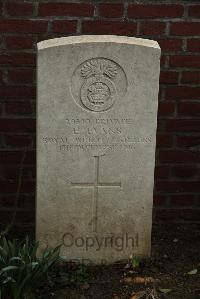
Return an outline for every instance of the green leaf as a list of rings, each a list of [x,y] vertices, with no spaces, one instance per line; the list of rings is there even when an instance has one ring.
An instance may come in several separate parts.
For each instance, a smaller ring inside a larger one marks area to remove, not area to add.
[[[16,282],[12,277],[8,277],[1,283],[5,284],[9,282]]]
[[[186,274],[193,275],[197,274],[198,270],[196,269],[194,269],[190,271]]]
[[[133,258],[132,256],[131,264],[133,268],[138,268],[140,264],[140,258],[136,256],[134,256]]]
[[[16,266],[8,266],[3,268],[2,267],[1,272],[5,272],[18,269],[18,267]]]
[[[34,268],[36,267],[40,264],[38,262],[32,262],[31,264],[33,269]]]
[[[172,289],[159,289],[160,292],[166,294],[172,292]]]
[[[36,252],[40,243],[32,244],[27,236],[26,237],[25,241],[20,242],[17,240],[8,240],[5,238],[0,238],[0,299],[5,298],[5,294],[9,294],[10,298],[17,299],[30,298],[31,294],[33,299],[33,294],[35,290],[46,278],[46,276],[49,270],[59,259],[60,246],[53,249],[49,249],[45,251],[43,256],[41,259],[37,259]]]
[[[22,258],[20,257],[13,257],[9,259],[9,262],[16,261],[22,261]]]

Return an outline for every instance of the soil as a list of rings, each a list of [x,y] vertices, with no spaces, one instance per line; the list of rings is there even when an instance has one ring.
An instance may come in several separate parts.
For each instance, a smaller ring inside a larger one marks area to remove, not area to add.
[[[67,264],[61,274],[55,273],[50,277],[50,285],[43,286],[38,292],[38,298],[45,299],[49,298],[62,299],[131,299],[143,299],[147,298],[152,299],[196,299],[200,298],[200,227],[196,225],[174,225],[158,225],[153,227],[152,242],[152,254],[151,259],[141,260],[139,266],[134,268],[130,265],[120,263],[107,266],[96,266],[84,268],[76,265]]]

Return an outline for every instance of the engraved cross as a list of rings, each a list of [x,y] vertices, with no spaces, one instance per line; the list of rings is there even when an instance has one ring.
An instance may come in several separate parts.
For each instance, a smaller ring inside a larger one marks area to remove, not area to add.
[[[89,182],[83,182],[77,183],[79,182],[73,182],[71,183],[72,187],[79,188],[93,188],[93,222],[92,220],[93,226],[93,232],[97,232],[97,228],[98,212],[98,204],[99,192],[99,188],[104,187],[111,187],[115,188],[116,187],[120,187],[121,189],[121,182],[115,182],[111,183],[107,182],[101,182],[99,181],[99,177],[100,157],[98,156],[94,156],[94,166],[95,178],[93,183]]]

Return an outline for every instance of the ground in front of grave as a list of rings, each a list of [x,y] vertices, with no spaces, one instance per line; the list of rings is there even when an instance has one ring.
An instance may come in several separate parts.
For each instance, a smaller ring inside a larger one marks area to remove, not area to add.
[[[48,284],[39,290],[40,295],[37,298],[44,299],[50,298],[61,299],[129,299],[142,299],[146,298],[153,299],[196,299],[200,298],[200,230],[198,226],[194,225],[187,226],[183,225],[176,226],[175,224],[172,226],[154,226],[153,232],[152,249],[152,258],[145,261],[141,261],[139,267],[131,268],[127,268],[125,264],[116,264],[108,266],[85,267],[72,264],[62,265],[62,276],[59,271],[50,276]]]

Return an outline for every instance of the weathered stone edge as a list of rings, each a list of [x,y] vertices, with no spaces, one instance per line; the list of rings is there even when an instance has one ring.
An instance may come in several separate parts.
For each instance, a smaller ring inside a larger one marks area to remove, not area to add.
[[[59,46],[74,44],[83,43],[117,43],[122,44],[122,43],[126,44],[130,44],[158,49],[160,52],[160,47],[157,41],[146,39],[131,37],[122,36],[108,35],[83,35],[79,36],[73,36],[57,38],[47,40],[39,42],[37,45],[38,50],[42,50],[47,48],[51,48]]]

